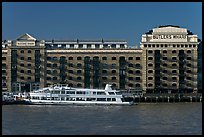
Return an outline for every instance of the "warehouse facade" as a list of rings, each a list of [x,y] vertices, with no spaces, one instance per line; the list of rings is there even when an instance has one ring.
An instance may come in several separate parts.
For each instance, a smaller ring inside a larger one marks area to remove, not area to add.
[[[199,44],[197,35],[194,35],[186,29],[175,26],[160,26],[143,35],[141,41],[140,48],[131,48],[127,46],[127,42],[123,40],[50,40],[38,40],[28,34],[24,34],[15,40],[10,40],[2,41],[2,90],[5,91],[20,92],[29,91],[56,84],[67,84],[72,87],[81,88],[103,88],[107,83],[112,84],[113,88],[122,90],[129,89],[137,90],[149,93],[156,92],[197,92],[197,49]]]

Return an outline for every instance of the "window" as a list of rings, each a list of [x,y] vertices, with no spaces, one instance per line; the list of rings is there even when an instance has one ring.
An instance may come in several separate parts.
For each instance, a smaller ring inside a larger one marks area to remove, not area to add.
[[[28,53],[31,53],[31,50],[28,50]]]
[[[87,48],[91,48],[91,44],[87,44]]]
[[[132,80],[133,80],[133,77],[130,77],[127,79]]]
[[[103,48],[108,48],[108,44],[103,44]]]
[[[107,77],[102,77],[102,80],[107,80]]]
[[[28,67],[31,67],[31,64],[27,64]]]
[[[153,80],[153,77],[148,77],[148,80]]]
[[[191,77],[187,77],[187,80],[191,80]]]
[[[31,59],[31,57],[28,57],[29,62]]]
[[[21,50],[20,53],[24,53],[24,50]]]
[[[112,64],[111,66],[112,68],[116,68],[116,64]]]
[[[20,57],[21,60],[24,60],[24,57]]]
[[[24,64],[20,64],[21,67],[24,67]]]
[[[132,87],[133,87],[133,84],[132,83],[127,86]]]
[[[187,53],[191,53],[191,50],[187,50]]]
[[[167,70],[163,70],[163,73],[167,73]]]
[[[112,70],[112,73],[115,74],[116,72],[116,70]]]
[[[172,86],[175,87],[178,85],[175,83],[173,83]]]
[[[107,57],[102,57],[102,60],[107,60]]]
[[[173,47],[176,47],[175,43],[174,45],[173,43]],[[173,53],[173,52],[172,51],[172,53]]]
[[[140,79],[140,77],[136,77],[136,81],[139,81]]]
[[[176,67],[178,65],[174,63],[173,65],[172,63],[172,67]]]
[[[67,78],[70,80],[74,79],[70,76]]]
[[[31,77],[27,77],[27,80],[31,80]]]
[[[152,67],[153,66],[152,62],[151,64],[148,64],[148,67]]]
[[[128,71],[129,74],[133,74],[133,71],[131,70]]]
[[[144,44],[144,47],[147,47],[147,44]]]
[[[187,70],[187,73],[191,73],[191,70]]]
[[[70,48],[74,48],[74,44],[70,44]]]
[[[77,70],[77,74],[81,74],[83,72],[81,70]]]
[[[136,57],[136,60],[140,60],[140,57]]]
[[[107,72],[107,70],[102,70],[102,73],[106,74]]]
[[[2,60],[6,60],[6,57],[2,57]]]
[[[112,77],[112,80],[116,80],[116,77]]]
[[[24,70],[20,70],[20,73],[24,73]]]
[[[178,72],[176,70],[172,70],[172,73],[175,74]]]
[[[163,57],[163,60],[167,60],[167,57]]]
[[[150,54],[154,52],[152,50],[148,50],[149,55]]]
[[[79,44],[79,48],[83,48],[83,44]]]
[[[124,44],[120,44],[120,48],[125,48],[125,45]]]
[[[133,64],[132,63],[127,66],[132,67],[133,67]]]
[[[47,77],[47,80],[51,80],[51,77]]]
[[[69,67],[73,67],[74,65],[71,63],[69,63]]]
[[[142,66],[140,64],[136,64],[135,66],[136,68],[140,68]]]
[[[57,70],[53,70],[53,74],[57,74]]]
[[[112,48],[116,48],[116,44],[112,44],[111,47]]]
[[[51,67],[51,64],[47,64],[47,67]]]
[[[57,80],[57,77],[53,77],[53,80]]]
[[[77,66],[78,68],[82,67],[82,64],[78,63]]]
[[[140,70],[136,70],[136,74],[140,74]]]
[[[67,59],[72,60],[73,60],[73,57],[70,57]]]
[[[82,84],[79,83],[78,82],[77,87],[82,87]]]
[[[165,83],[164,82],[163,87],[167,87],[167,84]]]
[[[167,80],[167,77],[163,77],[163,80]]]
[[[154,84],[150,83],[149,82],[148,87],[152,87],[153,85]]]
[[[24,80],[24,77],[20,77],[21,80]]]
[[[27,70],[27,73],[30,74],[31,72],[31,70]]]
[[[81,77],[77,77],[77,80],[81,80],[82,78]]]
[[[148,73],[153,73],[153,70],[148,70]]]
[[[57,64],[53,64],[53,67],[57,67]]]
[[[51,74],[51,70],[47,70],[47,74]]]
[[[132,60],[133,60],[133,57],[130,57],[127,59]]]
[[[82,57],[77,57],[77,60],[82,60]]]
[[[95,48],[100,48],[100,45],[99,44],[95,44]]]
[[[73,70],[68,70],[69,73],[73,74]]]
[[[168,50],[163,50],[163,54],[164,52],[166,55],[167,51]]]
[[[187,60],[191,60],[191,57],[187,57]]]
[[[153,57],[148,57],[148,60],[153,60]]]
[[[167,67],[167,64],[165,63],[162,65],[165,67]]]
[[[191,64],[187,64],[188,67],[191,67]]]
[[[51,60],[52,58],[51,57],[47,57],[47,60]]]
[[[116,60],[116,57],[112,57],[112,60]]]
[[[172,50],[172,53],[176,53],[176,50]]]
[[[135,86],[137,87],[141,87],[141,85],[137,83]]]
[[[172,57],[172,60],[175,61],[177,60],[177,57]]]
[[[172,77],[172,80],[177,80],[177,77]]]

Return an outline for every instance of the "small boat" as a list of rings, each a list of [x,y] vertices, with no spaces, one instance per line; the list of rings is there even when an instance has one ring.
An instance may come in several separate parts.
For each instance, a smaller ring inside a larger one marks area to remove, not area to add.
[[[81,105],[92,104],[111,105],[131,105],[133,104],[132,100],[131,102],[126,101],[120,91],[114,90],[110,87],[112,86],[108,84],[107,83],[105,89],[94,89],[78,88],[74,88],[63,85],[59,85],[48,87],[47,87],[30,92],[24,99],[27,103],[32,104],[50,104],[48,105],[57,104],[77,104]]]

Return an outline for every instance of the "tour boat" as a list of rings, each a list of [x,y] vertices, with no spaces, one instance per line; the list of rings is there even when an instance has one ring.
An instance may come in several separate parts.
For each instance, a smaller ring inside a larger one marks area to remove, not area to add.
[[[114,105],[131,105],[134,103],[132,102],[125,101],[125,99],[121,93],[117,90],[113,90],[109,84],[106,84],[106,85],[105,89],[92,89],[78,88],[74,88],[63,85],[59,85],[48,87],[43,88],[35,91],[29,92],[27,96],[24,100],[30,104],[77,104],[95,104]]]

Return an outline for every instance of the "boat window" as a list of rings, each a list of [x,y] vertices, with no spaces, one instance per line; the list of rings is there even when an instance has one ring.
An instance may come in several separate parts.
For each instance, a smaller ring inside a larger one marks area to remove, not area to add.
[[[121,92],[116,92],[116,95],[121,95]]]
[[[105,92],[97,92],[97,95],[106,95]]]
[[[106,101],[106,98],[97,98],[97,101]]]
[[[75,94],[75,91],[67,91],[67,94]]]
[[[116,101],[116,98],[112,98],[112,101]]]
[[[107,101],[111,101],[111,98],[107,98]]]
[[[111,95],[115,95],[115,93],[113,92],[108,92],[110,96]]]
[[[95,101],[97,99],[95,98],[87,98],[86,101]]]
[[[61,91],[61,94],[65,94],[65,91]]]
[[[85,94],[85,91],[77,91],[76,94]]]
[[[96,93],[97,92],[93,92],[94,96]]]

